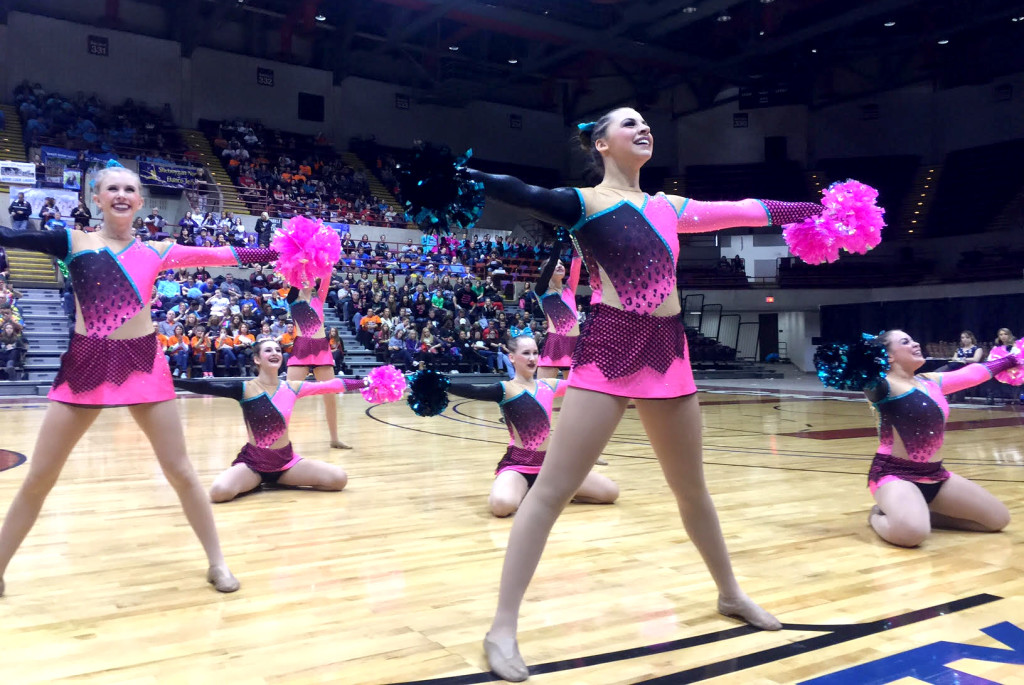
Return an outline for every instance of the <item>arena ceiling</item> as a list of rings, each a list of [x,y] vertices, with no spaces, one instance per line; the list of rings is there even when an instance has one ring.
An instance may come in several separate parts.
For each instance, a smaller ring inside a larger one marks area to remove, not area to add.
[[[481,99],[562,112],[568,121],[626,100],[645,106],[668,106],[677,114],[708,107],[736,87],[765,104],[800,102],[817,106],[923,81],[940,88],[989,82],[1005,74],[1024,71],[1024,3],[999,0],[593,0],[184,0],[174,3],[140,0],[167,10],[166,36],[182,41],[186,52],[203,45],[218,47],[216,37],[226,23],[241,24],[251,36],[277,35],[279,40],[253,39],[242,50],[258,56],[286,60],[332,70],[338,79],[354,74],[403,84],[424,100],[458,104]]]

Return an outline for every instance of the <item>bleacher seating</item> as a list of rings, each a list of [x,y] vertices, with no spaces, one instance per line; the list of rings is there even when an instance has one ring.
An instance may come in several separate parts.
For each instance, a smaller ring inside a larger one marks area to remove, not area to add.
[[[999,214],[1024,188],[1024,166],[1020,161],[1024,156],[1024,139],[950,152],[946,157],[925,228],[925,236],[932,237],[975,234],[986,231]]]

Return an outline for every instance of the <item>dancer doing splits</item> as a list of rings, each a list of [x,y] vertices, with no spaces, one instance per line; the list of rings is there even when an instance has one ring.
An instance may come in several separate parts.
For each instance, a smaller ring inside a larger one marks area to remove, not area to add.
[[[287,362],[287,379],[291,382],[304,381],[312,370],[315,381],[324,382],[334,378],[334,359],[325,330],[323,309],[330,285],[330,277],[323,277],[317,287],[291,288],[286,299],[290,304],[290,311],[298,332],[293,345],[291,355]],[[349,445],[339,440],[336,396],[332,393],[323,394],[323,399],[332,448],[351,449]]]
[[[77,310],[75,329],[48,397],[51,401],[44,418],[25,480],[12,502],[0,530],[0,595],[4,588],[3,576],[12,557],[34,524],[71,451],[105,406],[126,406],[152,445],[165,477],[177,493],[187,519],[202,544],[210,564],[206,579],[220,592],[234,592],[239,586],[222,555],[210,504],[187,455],[187,447],[178,411],[169,367],[153,329],[147,300],[158,275],[171,268],[238,265],[272,261],[277,253],[268,249],[198,248],[168,242],[138,242],[132,235],[132,219],[143,203],[139,175],[118,165],[102,169],[96,177],[93,200],[101,209],[104,221],[93,234],[73,230],[18,232],[0,227],[0,246],[43,252],[66,262],[71,277]]]
[[[535,484],[524,499],[512,527],[502,575],[497,612],[483,646],[493,672],[510,681],[523,681],[530,675],[516,644],[519,607],[556,518],[580,487],[617,426],[631,397],[676,500],[687,532],[701,554],[719,590],[718,611],[765,629],[778,630],[780,622],[746,596],[735,579],[713,502],[705,484],[701,452],[701,420],[675,281],[679,242],[677,234],[711,231],[738,226],[766,226],[792,223],[823,212],[821,204],[748,199],[736,202],[703,202],[659,194],[651,197],[639,189],[639,170],[651,157],[654,141],[649,125],[635,109],[619,108],[580,128],[580,142],[604,177],[596,187],[546,190],[510,177],[469,171],[471,180],[482,183],[485,195],[528,210],[536,219],[568,227],[590,274],[593,310],[576,345],[559,423]]]
[[[538,349],[533,338],[529,336],[511,338],[508,344],[510,358],[516,373],[512,380],[480,385],[452,382],[448,389],[450,394],[477,400],[497,402],[510,435],[507,451],[496,467],[496,476],[489,496],[489,507],[494,516],[505,517],[515,513],[535,480],[544,460],[550,432],[553,399],[564,395],[568,387],[565,381],[534,378],[538,363]],[[575,502],[593,504],[611,504],[618,498],[619,487],[610,479],[591,470],[571,498]]]
[[[210,490],[210,501],[217,503],[229,501],[266,483],[310,487],[317,490],[341,491],[347,483],[347,474],[339,466],[315,460],[303,459],[294,453],[288,432],[288,426],[295,403],[300,398],[313,395],[335,394],[364,387],[363,379],[334,379],[324,382],[281,381],[278,377],[283,356],[280,344],[274,340],[266,339],[255,344],[253,361],[258,371],[257,377],[247,381],[221,381],[206,379],[174,379],[174,387],[191,392],[228,398],[239,402],[249,436],[248,441],[230,467],[216,478]]]

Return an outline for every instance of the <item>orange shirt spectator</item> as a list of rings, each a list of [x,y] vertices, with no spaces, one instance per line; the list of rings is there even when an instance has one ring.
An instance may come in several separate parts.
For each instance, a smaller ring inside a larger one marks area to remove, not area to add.
[[[206,358],[206,352],[211,350],[211,342],[209,336],[205,334],[201,336],[193,336],[191,339],[190,344],[196,357],[199,362],[204,362]]]
[[[233,346],[238,347],[246,345],[246,343],[250,346],[255,343],[255,336],[248,334],[240,334],[235,336],[233,342]]]
[[[379,316],[375,313],[371,313],[366,316],[362,317],[360,321],[360,326],[366,330],[370,324],[375,324],[378,328],[381,324],[381,320]]]
[[[287,183],[291,183],[293,176],[289,172],[285,172],[280,175],[281,179]]]
[[[294,332],[290,333],[286,332],[282,334],[280,345],[281,343],[282,352],[286,353],[290,353],[292,349],[296,335]]]
[[[217,338],[214,339],[214,347],[219,350],[223,347],[234,348],[234,338],[225,329],[221,329],[221,331]]]
[[[310,166],[306,164],[299,165],[299,173],[307,177],[312,175],[312,170]]]

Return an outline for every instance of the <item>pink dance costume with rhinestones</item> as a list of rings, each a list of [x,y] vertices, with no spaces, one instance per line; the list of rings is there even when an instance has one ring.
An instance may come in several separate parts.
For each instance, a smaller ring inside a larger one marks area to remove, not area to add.
[[[330,285],[330,278],[322,278],[319,288],[309,300],[298,299],[298,289],[293,287],[289,295],[289,301],[292,302],[290,312],[299,332],[294,341],[291,355],[287,363],[287,367],[298,366],[312,367],[325,366],[334,367],[334,360],[324,328],[324,318],[323,309]]]
[[[147,308],[149,295],[160,272],[180,267],[245,265],[273,261],[277,252],[262,248],[200,248],[174,244],[133,242],[117,253],[108,247],[72,251],[72,229],[62,231],[14,232],[0,227],[0,245],[45,253],[64,261],[68,268],[80,317],[47,398],[71,405],[102,407],[142,404],[171,400],[175,397],[169,366],[154,334],[135,338],[121,339],[110,337],[127,322]]]
[[[941,459],[934,459],[943,445],[945,425],[950,410],[945,395],[955,393],[983,383],[1001,372],[1017,365],[1017,357],[1009,356],[1000,359],[971,365],[955,371],[936,374],[924,374],[914,377],[924,388],[916,387],[899,395],[891,396],[888,382],[884,378],[864,392],[878,414],[879,444],[868,475],[869,490],[873,494],[885,483],[896,480],[904,480],[918,484],[940,484],[950,478],[950,472],[944,468]],[[905,449],[906,457],[894,456],[893,451],[898,437]],[[939,491],[921,488],[929,502]]]
[[[338,378],[325,382],[301,382],[296,390],[291,382],[280,381],[274,393],[270,395],[265,391],[250,397],[245,396],[246,381],[221,381],[205,379],[174,379],[173,384],[175,388],[198,394],[204,394],[233,399],[241,405],[244,420],[251,440],[244,446],[231,465],[242,463],[259,475],[264,482],[276,482],[282,473],[293,467],[301,458],[293,449],[290,441],[279,447],[273,446],[287,436],[289,424],[296,400],[313,395],[336,394],[365,387],[362,379],[343,379]]]
[[[533,475],[539,472],[545,456],[550,432],[554,398],[563,396],[568,388],[566,381],[537,379],[534,392],[525,389],[506,399],[508,382],[478,385],[452,383],[447,391],[451,394],[476,400],[491,401],[498,403],[510,436],[508,447],[505,454],[496,467],[495,475],[507,470]]]
[[[544,279],[545,274],[541,274],[536,291],[547,321],[547,332],[543,349],[538,360],[538,366],[568,369],[571,365],[572,355],[575,349],[579,333],[579,324],[575,296],[581,272],[582,260],[579,256],[574,256],[571,261],[568,277],[560,291],[551,290],[547,285],[551,275]],[[552,259],[557,265],[560,243],[556,243],[556,247],[552,252]]]
[[[662,399],[685,396],[696,392],[676,288],[676,267],[679,255],[678,234],[715,231],[727,228],[783,225],[821,214],[823,207],[816,203],[748,199],[734,202],[705,202],[644,193],[640,206],[625,198],[596,209],[597,188],[568,188],[546,189],[526,184],[517,178],[469,170],[470,179],[483,183],[485,195],[527,210],[536,218],[555,225],[570,226],[570,233],[587,266],[594,305],[577,341],[568,382],[570,386],[622,397]],[[605,277],[613,292],[604,292]]]

